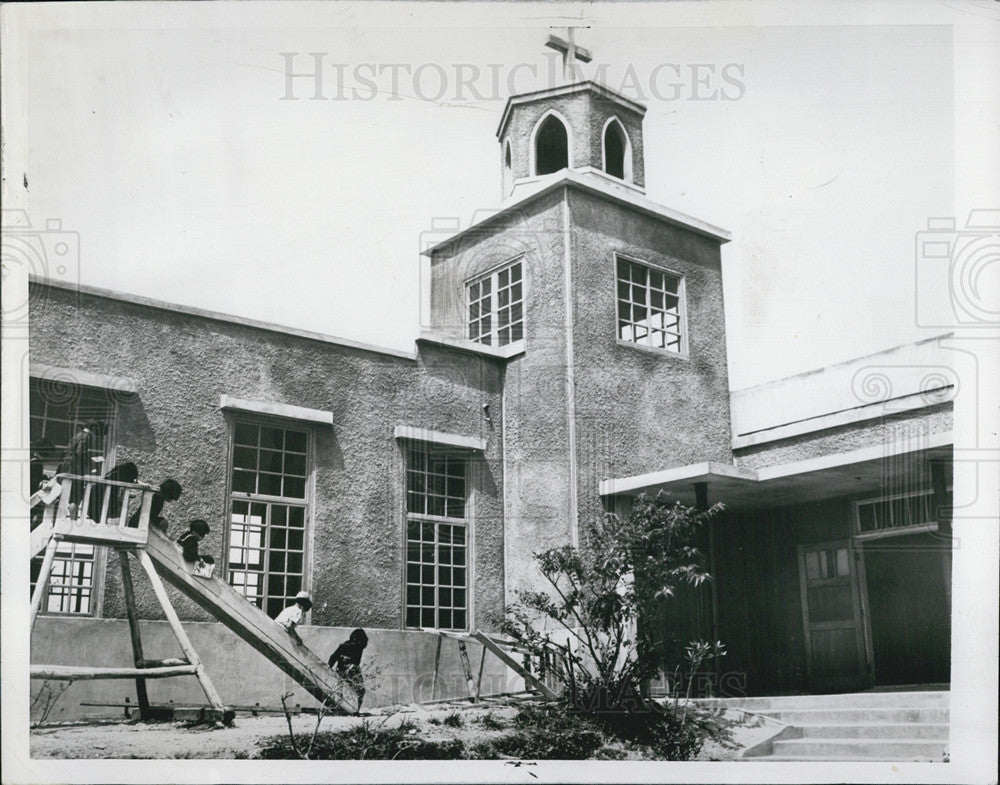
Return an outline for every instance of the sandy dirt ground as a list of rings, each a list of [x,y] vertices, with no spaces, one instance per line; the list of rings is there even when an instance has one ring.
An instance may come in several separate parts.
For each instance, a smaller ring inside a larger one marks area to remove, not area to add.
[[[287,736],[288,728],[285,716],[278,714],[257,717],[238,715],[232,727],[211,727],[180,722],[145,724],[129,721],[92,721],[45,726],[31,729],[31,757],[36,758],[69,758],[115,759],[180,758],[230,759],[256,757],[261,742],[273,736]],[[390,727],[406,720],[416,723],[420,738],[429,739],[459,738],[469,746],[503,732],[484,728],[478,720],[488,714],[507,727],[518,709],[511,703],[486,706],[410,706],[375,710],[363,717],[329,716],[322,719],[321,731],[346,730],[365,721]],[[776,727],[750,718],[734,729],[734,739],[742,748],[757,743],[775,732]],[[317,718],[312,715],[292,716],[292,727],[298,737],[307,740],[315,728]],[[702,752],[698,760],[732,760],[739,753],[710,743]],[[461,713],[463,726],[455,728],[442,724],[443,718],[457,711]]]

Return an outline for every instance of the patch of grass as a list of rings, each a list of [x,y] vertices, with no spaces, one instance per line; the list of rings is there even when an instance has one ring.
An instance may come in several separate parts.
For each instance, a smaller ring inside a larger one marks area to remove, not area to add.
[[[483,728],[487,730],[501,730],[505,727],[501,722],[496,719],[492,713],[488,713],[478,718],[477,723]]]
[[[395,727],[387,728],[365,721],[349,730],[318,733],[309,758],[316,760],[451,760],[465,757],[465,745],[458,739],[428,741],[420,738],[414,733],[416,726],[407,720]],[[299,759],[288,738],[279,736],[263,741],[259,757],[266,759]]]
[[[460,728],[464,726],[464,721],[460,712],[455,711],[445,716],[442,722],[445,725],[454,728]]]

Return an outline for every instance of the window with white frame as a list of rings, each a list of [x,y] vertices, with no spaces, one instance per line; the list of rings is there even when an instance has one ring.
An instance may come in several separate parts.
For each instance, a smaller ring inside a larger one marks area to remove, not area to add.
[[[468,628],[468,521],[466,515],[467,483],[467,460],[462,454],[415,443],[407,446],[406,457],[407,517],[406,528],[406,626],[464,630]]]
[[[308,512],[307,492],[309,473],[308,449],[310,433],[305,429],[239,419],[234,422],[231,470],[231,513],[229,529],[227,571],[229,584],[272,617],[294,601],[295,595],[304,587]]]
[[[476,280],[468,285],[468,318],[469,338],[475,342],[498,347],[505,346],[523,339],[523,261],[517,261]]]
[[[72,439],[84,426],[93,421],[105,422],[109,427],[103,438],[93,443],[88,455],[95,474],[103,475],[113,458],[115,407],[113,396],[107,390],[77,384],[70,381],[32,378],[29,383],[30,442],[44,457],[45,475],[52,476]],[[45,612],[90,615],[96,613],[98,577],[101,566],[100,551],[92,544],[60,542],[57,548],[41,609]],[[39,556],[32,560],[30,568],[31,592],[35,589],[43,558]]]
[[[684,333],[684,277],[656,267],[619,257],[616,261],[617,271],[617,335],[621,341],[683,354],[686,337]]]
[[[864,535],[903,532],[914,527],[928,526],[937,522],[933,504],[933,491],[928,490],[914,493],[879,497],[856,502],[856,521],[858,535]]]

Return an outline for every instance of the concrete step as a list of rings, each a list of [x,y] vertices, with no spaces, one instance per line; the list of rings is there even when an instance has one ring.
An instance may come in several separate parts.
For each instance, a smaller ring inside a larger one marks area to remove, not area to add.
[[[757,712],[764,716],[773,718],[785,724],[798,725],[885,724],[918,723],[947,723],[949,712],[947,708],[812,708],[789,710],[770,710]]]
[[[819,757],[831,759],[854,760],[864,760],[871,759],[908,761],[918,759],[925,760],[943,759],[946,747],[946,741],[885,739],[867,740],[841,739],[803,739],[776,740],[773,744],[773,754],[769,758],[784,757],[795,759]]]
[[[803,724],[796,726],[801,730],[803,738],[844,739],[924,739],[942,741],[947,741],[949,737],[949,725],[940,723],[871,724],[867,723],[847,723],[843,724]]]
[[[785,756],[766,756],[743,759],[749,761],[772,762],[808,762],[812,763],[821,762],[845,762],[854,761],[854,758],[847,758],[836,755],[820,756]],[[857,760],[866,763],[885,762],[889,763],[910,762],[940,762],[944,759],[940,756],[927,757],[915,756],[902,761],[897,757],[880,757],[872,755]]]
[[[806,695],[705,699],[697,702],[707,707],[730,707],[753,711],[826,707],[832,708],[841,707],[857,708],[866,707],[904,707],[908,708],[927,707],[945,708],[949,706],[950,692],[942,690],[930,691],[871,692],[822,695]]]

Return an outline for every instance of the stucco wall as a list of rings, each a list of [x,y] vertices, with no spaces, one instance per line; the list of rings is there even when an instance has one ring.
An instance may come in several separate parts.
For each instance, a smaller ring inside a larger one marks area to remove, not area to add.
[[[226,489],[229,441],[228,417],[219,409],[220,395],[301,406],[332,412],[334,426],[314,426],[315,485],[311,507],[313,536],[307,552],[307,583],[314,595],[313,624],[401,627],[404,554],[404,458],[392,428],[400,424],[485,439],[487,451],[474,460],[470,480],[474,498],[473,623],[487,628],[503,605],[503,559],[501,421],[485,419],[483,404],[500,411],[501,369],[496,362],[428,347],[412,360],[112,299],[34,286],[33,295],[45,304],[32,312],[31,359],[55,366],[136,379],[137,395],[120,398],[116,461],[135,460],[145,480],[158,482],[167,475],[177,478],[185,489],[182,498],[165,510],[177,535],[189,518],[205,517],[213,528],[201,551],[220,555],[228,506]],[[104,614],[121,617],[123,606],[118,570],[109,568]],[[138,576],[138,603],[143,617],[161,617],[143,576]],[[204,619],[204,614],[185,598],[172,594],[181,618]]]
[[[508,361],[504,373],[503,418],[505,476],[505,524],[508,596],[517,588],[536,585],[539,579],[533,561],[533,553],[570,542],[569,497],[569,467],[565,338],[563,194],[560,190],[527,204],[523,209],[435,254],[432,266],[432,305],[436,329],[458,337],[464,335],[466,322],[466,281],[522,254],[524,277],[524,353]]]
[[[432,690],[438,636],[429,633],[365,628],[370,640],[361,663],[366,676],[365,707],[469,696],[456,641],[442,640],[436,689]],[[281,695],[291,691],[290,705],[314,706],[318,703],[275,665],[219,623],[190,622],[183,625],[218,692],[226,704],[280,707]],[[31,639],[32,663],[132,667],[132,656],[128,623],[122,620],[69,618],[40,616]],[[98,703],[136,703],[135,686],[132,680],[96,680],[73,682],[49,716],[49,721],[66,721],[88,716],[122,716],[122,708],[80,706],[81,702]],[[206,706],[206,698],[194,676],[146,681],[150,703],[173,703],[178,706]],[[166,621],[145,621],[140,624],[145,657],[155,659],[183,656]],[[350,627],[300,627],[304,643],[325,660],[350,635]],[[522,690],[524,683],[490,654],[486,657],[481,694]],[[476,674],[481,650],[480,644],[468,643],[468,651]],[[33,679],[30,690],[34,696],[44,683]]]
[[[573,340],[576,363],[576,416],[579,463],[581,527],[601,514],[597,483],[607,477],[623,477],[707,460],[727,462],[732,460],[720,250],[717,242],[571,188],[570,192],[574,312]],[[675,271],[685,278],[687,311],[688,357],[643,347],[617,340],[616,253]]]

